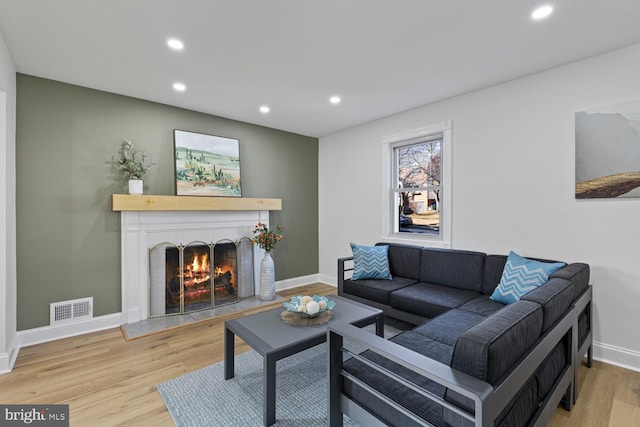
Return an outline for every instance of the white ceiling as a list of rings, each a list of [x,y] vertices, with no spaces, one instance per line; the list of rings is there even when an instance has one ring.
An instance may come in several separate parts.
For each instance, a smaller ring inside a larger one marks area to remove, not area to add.
[[[167,104],[311,136],[320,137],[385,116],[640,42],[640,0],[225,0],[0,0],[0,29],[18,72]],[[528,18],[535,7],[545,2],[556,7],[553,15],[540,23]],[[169,37],[177,37],[186,44],[182,53],[169,50],[165,44]],[[171,88],[175,81],[185,82],[188,90],[179,94]],[[337,93],[344,99],[340,105],[330,105],[328,97]],[[266,103],[272,110],[263,116],[257,108]]]

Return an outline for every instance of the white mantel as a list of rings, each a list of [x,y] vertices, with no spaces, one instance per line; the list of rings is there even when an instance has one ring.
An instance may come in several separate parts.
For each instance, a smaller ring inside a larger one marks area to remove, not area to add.
[[[225,239],[237,240],[243,237],[252,237],[252,232],[257,223],[261,222],[268,225],[269,217],[269,210],[281,210],[281,199],[256,199],[168,196],[145,196],[113,195],[113,211],[121,211],[121,286],[123,323],[134,323],[148,318],[148,264],[149,248],[160,243],[185,244],[197,241],[212,243]],[[261,251],[257,246],[254,258],[254,279],[255,295],[259,294],[259,262],[263,256]]]

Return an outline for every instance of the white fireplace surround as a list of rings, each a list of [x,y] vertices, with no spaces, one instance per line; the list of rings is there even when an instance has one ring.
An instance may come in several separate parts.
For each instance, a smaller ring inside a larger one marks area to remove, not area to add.
[[[261,222],[268,225],[269,212],[260,210],[254,211],[121,211],[121,286],[123,323],[134,323],[148,318],[148,263],[149,249],[158,243],[186,244],[196,241],[213,243],[226,239],[235,241],[243,237],[252,237],[252,232],[257,223]],[[259,269],[263,251],[254,247],[254,281],[255,295],[259,294]]]

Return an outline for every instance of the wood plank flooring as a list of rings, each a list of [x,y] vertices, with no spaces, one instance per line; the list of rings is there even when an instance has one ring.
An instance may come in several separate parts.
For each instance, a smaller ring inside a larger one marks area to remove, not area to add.
[[[157,384],[222,360],[223,350],[224,320],[272,308],[272,305],[247,312],[204,321],[126,342],[119,328],[55,341],[21,349],[13,371],[0,376],[0,404],[70,404],[70,426],[172,426],[173,422],[155,388]],[[596,362],[592,368],[580,367],[580,393],[578,402],[571,413],[557,408],[550,426],[632,427],[640,425],[640,373]],[[336,292],[334,287],[316,284],[279,292],[284,297],[303,294],[327,295]],[[236,338],[236,353],[242,353],[250,348]]]

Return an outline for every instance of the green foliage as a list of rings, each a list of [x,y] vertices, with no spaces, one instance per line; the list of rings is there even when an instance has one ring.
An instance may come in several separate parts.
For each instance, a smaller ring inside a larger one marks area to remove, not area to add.
[[[124,181],[140,179],[148,172],[151,166],[155,164],[148,159],[144,151],[137,149],[130,140],[124,140],[121,144],[118,153],[114,155],[111,162],[120,172]]]
[[[253,231],[254,237],[250,240],[268,253],[273,250],[278,242],[285,239],[284,238],[283,234],[285,227],[279,225],[274,229],[269,230],[266,224],[259,222]]]

